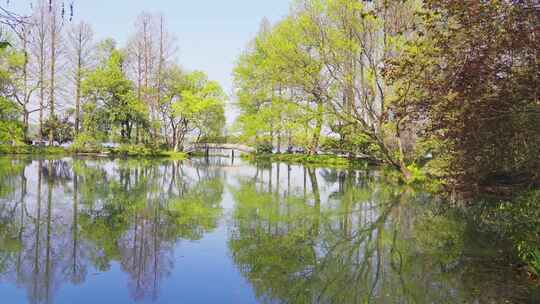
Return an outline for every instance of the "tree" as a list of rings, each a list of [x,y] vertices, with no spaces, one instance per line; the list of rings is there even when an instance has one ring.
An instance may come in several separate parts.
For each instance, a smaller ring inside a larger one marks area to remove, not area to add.
[[[91,66],[91,56],[93,48],[92,44],[93,32],[89,24],[82,22],[74,26],[73,25],[67,35],[70,58],[72,66],[72,72],[75,85],[75,122],[74,126],[75,130],[75,134],[79,134],[81,117],[80,113],[81,109],[82,83]]]
[[[5,2],[7,7],[0,5],[0,24],[7,26],[16,32],[20,29],[20,26],[29,23],[29,16],[20,15],[13,11],[9,7],[10,2],[9,0]],[[68,13],[70,22],[74,15],[74,6],[75,0],[71,0],[68,5],[66,2],[62,2],[62,18],[67,17]],[[66,6],[69,6],[68,10],[66,10]]]
[[[176,48],[175,37],[168,32],[165,20],[162,15],[156,15],[145,12],[139,15],[135,24],[136,30],[132,37],[129,41],[126,49],[127,57],[126,59],[129,70],[128,76],[136,83],[137,89],[137,98],[145,103],[149,109],[150,119],[150,128],[146,128],[150,133],[149,139],[156,143],[163,139],[167,140],[166,137],[168,123],[160,110],[164,93],[166,69],[173,64],[171,60],[176,52]]]
[[[60,43],[61,35],[61,29],[62,25],[58,17],[58,11],[61,9],[56,4],[54,0],[49,0],[49,14],[50,56],[49,100],[49,108],[50,112],[49,116],[49,120],[56,120],[55,113],[56,91],[56,73],[58,57],[58,44]],[[54,128],[49,130],[49,145],[52,146],[54,142],[54,133],[55,131]]]
[[[538,66],[539,39],[535,31],[538,23],[538,8],[533,1],[474,1],[465,7],[454,1],[427,1],[418,37],[409,43],[404,54],[389,65],[388,73],[399,87],[399,113],[407,112],[414,113],[413,118],[426,122],[423,129],[426,138],[438,143],[434,151],[444,163],[443,174],[450,186],[474,195],[486,191],[503,194],[509,186],[531,186],[540,182],[539,168],[540,142],[540,112]]]
[[[24,126],[20,121],[20,116],[21,108],[16,101],[18,84],[16,72],[17,73],[23,65],[21,54],[9,46],[0,48],[0,143],[7,143],[13,145],[20,143],[24,138]]]
[[[310,132],[308,145],[310,153],[314,154],[318,149],[323,131],[335,129],[343,136],[355,136],[349,142],[358,142],[361,147],[369,147],[369,154],[402,172],[406,181],[412,178],[408,166],[414,162],[414,125],[405,125],[405,118],[397,115],[394,100],[395,88],[389,83],[384,73],[385,63],[402,53],[405,40],[412,34],[415,17],[414,13],[420,2],[411,0],[390,2],[385,1],[305,0],[298,1],[288,17],[281,21],[269,32],[260,33],[254,47],[241,57],[236,72],[240,102],[259,104],[272,101],[273,96],[284,96],[275,92],[287,92],[286,98],[302,108],[306,128]],[[271,87],[264,92],[260,89],[265,84]],[[259,107],[255,106],[255,113],[264,113]]]
[[[17,138],[17,140],[27,141],[28,137],[29,121],[30,114],[38,110],[37,109],[29,110],[32,94],[35,88],[30,85],[28,68],[29,64],[27,48],[27,41],[23,40],[22,50],[19,51],[15,46],[7,46],[0,50],[2,63],[4,69],[2,79],[2,95],[6,100],[4,106],[8,107],[4,110],[13,114],[17,113],[21,116],[15,120],[22,122],[22,138]],[[23,32],[22,39],[26,39],[28,32]],[[7,106],[7,101],[15,103],[13,106]]]
[[[48,46],[46,21],[47,7],[46,2],[41,0],[35,8],[32,15],[32,24],[35,24],[32,36],[32,42],[33,54],[37,63],[37,82],[39,89],[39,127],[38,136],[41,143],[43,139],[44,111],[46,106],[45,99],[45,91],[47,87],[45,72],[48,58],[45,51]]]
[[[185,74],[178,67],[169,71],[167,90],[161,108],[164,116],[167,117],[169,127],[172,131],[172,135],[171,146],[176,150],[181,150],[187,136],[191,134],[195,136],[196,141],[204,136],[209,137],[217,137],[221,135],[221,131],[225,123],[224,109],[226,96],[217,82],[208,80],[207,76],[203,72],[197,71],[191,73]]]
[[[304,146],[309,147],[310,143],[300,134],[308,134],[313,120],[309,103],[305,104],[301,102],[306,95],[293,88],[289,84],[279,80],[276,74],[284,69],[278,67],[278,61],[270,56],[270,47],[277,41],[269,42],[272,29],[268,21],[263,19],[258,35],[238,60],[234,72],[237,101],[237,106],[240,110],[240,115],[236,122],[236,127],[242,131],[243,139],[249,141],[254,139],[255,143],[274,143],[277,133],[277,145],[280,150],[282,136],[287,134],[289,145],[293,144],[292,139],[296,134],[297,142],[301,142]]]
[[[179,90],[180,86],[189,84],[188,74],[170,80],[166,79],[176,67],[173,59],[176,52],[175,37],[169,33],[163,16],[146,13],[141,14],[136,23],[137,31],[129,41],[125,49],[119,50],[112,39],[107,39],[94,46],[92,40],[93,33],[89,25],[83,22],[66,29],[67,16],[71,20],[73,7],[62,0],[40,0],[32,9],[32,15],[13,25],[10,33],[16,33],[15,41],[0,45],[2,49],[12,45],[15,51],[10,57],[9,75],[6,80],[2,94],[9,102],[15,101],[17,106],[3,109],[10,117],[15,113],[19,113],[23,132],[23,139],[28,142],[33,111],[38,113],[38,140],[43,143],[45,133],[50,146],[69,135],[58,127],[73,127],[73,137],[77,137],[77,144],[91,138],[93,143],[108,139],[128,143],[151,143],[155,146],[166,143],[173,147],[172,140],[180,135],[177,131],[170,137],[171,129],[170,116],[189,118],[189,126],[181,135],[183,141],[185,136],[196,139],[219,136],[225,123],[224,112],[221,106],[213,107],[205,103],[210,97],[225,100],[224,94],[217,83],[205,80]],[[185,99],[184,104],[202,102],[201,108],[192,113],[187,108],[173,110],[171,98]],[[0,23],[7,22],[2,14],[9,12],[0,6]],[[191,91],[192,95],[182,98],[182,91]],[[71,84],[65,90],[63,85],[66,80]],[[57,130],[65,133],[56,135]],[[60,73],[67,66],[66,73]]]
[[[50,136],[51,133],[53,133],[53,139],[54,143],[58,143],[60,145],[73,141],[74,137],[74,124],[70,120],[70,115],[67,114],[60,118],[58,116],[50,117],[45,123],[43,130],[45,136]]]
[[[106,111],[103,111],[111,125],[120,129],[120,137],[122,142],[129,142],[132,138],[132,132],[134,124],[145,119],[146,107],[136,97],[133,91],[133,83],[126,78],[123,70],[124,56],[117,50],[113,50],[107,62],[103,65],[98,67],[95,71],[91,72],[83,82],[83,93],[84,97],[94,104],[96,108],[102,108]]]
[[[13,73],[18,76],[12,83],[13,98],[17,101],[21,109],[23,126],[23,136],[25,141],[28,141],[29,137],[28,131],[29,133],[30,115],[34,112],[39,111],[39,108],[30,109],[33,94],[38,86],[31,81],[31,75],[30,66],[31,60],[29,50],[29,45],[31,36],[32,26],[26,23],[20,23],[20,34],[22,58],[22,64],[20,65],[20,69]]]
[[[18,114],[19,110],[17,106],[11,101],[2,96],[0,99],[0,143],[5,143],[9,144],[14,145],[22,141],[23,137],[23,129],[22,125],[18,120]]]

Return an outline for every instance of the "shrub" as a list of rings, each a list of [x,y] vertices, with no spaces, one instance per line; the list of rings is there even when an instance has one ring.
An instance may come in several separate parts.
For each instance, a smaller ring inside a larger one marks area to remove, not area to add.
[[[256,153],[259,154],[272,154],[273,150],[273,148],[272,144],[268,143],[261,143],[256,146]]]
[[[0,145],[0,154],[19,154],[24,155],[22,154],[45,155],[56,155],[65,154],[66,150],[61,147],[39,147],[24,145],[12,146]]]
[[[122,144],[117,148],[111,149],[111,153],[122,156],[159,156],[160,154],[160,150],[154,148],[149,146],[141,145],[136,145]]]
[[[98,141],[94,137],[87,133],[81,133],[76,136],[74,141],[72,145],[70,147],[70,151],[77,153],[83,152],[90,153],[98,152],[100,151],[100,147]]]

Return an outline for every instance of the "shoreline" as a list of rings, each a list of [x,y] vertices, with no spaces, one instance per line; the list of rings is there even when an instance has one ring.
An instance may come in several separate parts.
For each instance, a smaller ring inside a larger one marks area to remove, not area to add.
[[[339,156],[326,154],[322,155],[294,154],[290,153],[268,154],[259,154],[254,153],[250,154],[244,154],[240,157],[249,161],[262,161],[279,162],[291,164],[296,164],[310,166],[318,166],[338,168],[367,169],[367,168],[380,167],[381,163],[373,159],[358,159],[360,158],[351,159]]]
[[[111,150],[95,151],[75,151],[62,147],[34,147],[30,146],[12,147],[0,146],[0,156],[79,156],[119,158],[146,158],[150,159],[154,158],[181,160],[185,160],[189,158],[188,153],[163,150],[153,151],[147,150],[139,151],[135,150],[131,151],[109,149]]]

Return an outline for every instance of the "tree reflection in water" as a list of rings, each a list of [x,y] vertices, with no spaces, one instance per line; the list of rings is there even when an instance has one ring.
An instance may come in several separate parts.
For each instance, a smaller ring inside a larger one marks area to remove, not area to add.
[[[507,281],[499,285],[493,285],[493,278],[478,291],[479,281],[467,285],[462,277],[471,277],[479,268],[464,248],[466,226],[456,213],[437,214],[442,209],[431,202],[431,198],[411,188],[390,186],[368,172],[304,169],[304,182],[299,188],[280,191],[275,185],[279,183],[278,166],[269,168],[271,174],[259,174],[254,178],[246,178],[233,190],[236,203],[229,242],[229,246],[234,260],[243,274],[253,286],[259,299],[266,303],[466,303],[472,302],[491,303],[529,299],[528,290],[518,291],[509,285],[511,273],[487,270],[494,276],[502,275]],[[336,189],[323,198],[320,190],[321,184],[325,187],[337,184]]]
[[[154,162],[82,160],[39,160],[12,167],[18,174],[8,174],[2,182],[14,188],[4,192],[0,207],[0,280],[13,282],[27,290],[29,303],[52,303],[54,294],[64,282],[79,284],[84,283],[90,271],[107,271],[115,261],[129,277],[128,286],[133,299],[157,299],[161,282],[169,275],[174,266],[173,252],[176,244],[182,240],[196,240],[215,228],[221,213],[220,205],[223,188],[220,172],[207,170],[194,175],[185,173],[179,162],[158,163]]]
[[[446,210],[421,191],[385,182],[376,171],[347,171],[265,163],[246,165],[239,159],[213,158],[194,159],[186,163],[153,160],[63,159],[52,160],[0,159],[0,283],[11,283],[24,290],[30,303],[53,303],[63,285],[85,285],[93,274],[111,272],[116,269],[124,273],[130,300],[157,302],[166,281],[172,280],[181,289],[192,277],[173,280],[185,269],[174,265],[181,243],[191,249],[196,248],[186,241],[198,241],[226,251],[213,253],[229,263],[211,272],[233,271],[231,286],[244,286],[243,275],[256,301],[271,303],[484,303],[533,302],[530,290],[500,258],[505,255],[497,251],[506,247],[495,238],[480,231],[459,212]],[[209,278],[201,275],[193,279],[202,298],[216,290],[205,281]],[[203,253],[187,276],[194,276],[209,262]],[[179,300],[169,296],[165,301]]]

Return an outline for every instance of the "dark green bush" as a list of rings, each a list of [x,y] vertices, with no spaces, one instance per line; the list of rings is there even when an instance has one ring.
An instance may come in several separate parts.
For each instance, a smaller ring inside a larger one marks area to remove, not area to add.
[[[268,143],[261,143],[256,146],[256,153],[259,154],[272,154],[273,150],[273,148],[272,144]]]

